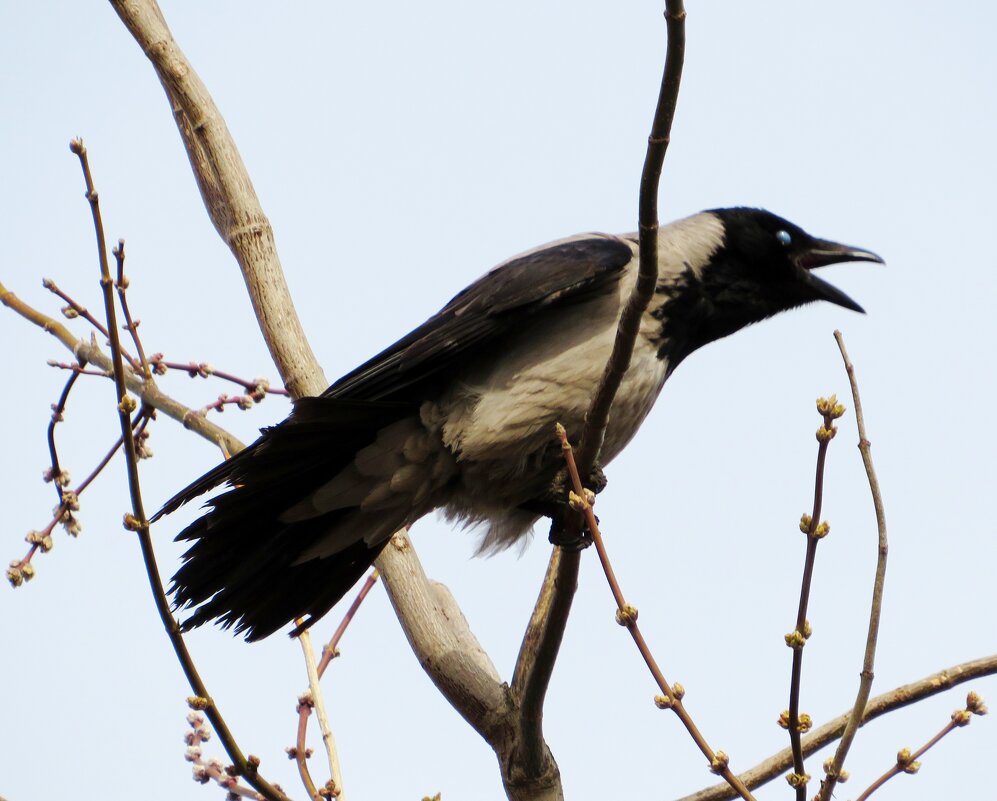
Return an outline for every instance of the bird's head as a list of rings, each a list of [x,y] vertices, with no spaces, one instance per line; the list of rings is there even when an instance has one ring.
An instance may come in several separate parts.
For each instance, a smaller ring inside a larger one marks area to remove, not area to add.
[[[661,323],[661,351],[673,368],[693,350],[775,314],[822,299],[857,312],[864,311],[853,299],[812,272],[819,267],[850,261],[884,262],[882,258],[870,251],[814,237],[796,225],[768,211],[746,207],[709,210],[676,223],[681,238],[712,240],[711,247],[700,249],[700,259],[678,263],[659,247],[662,267],[651,312]],[[671,238],[666,229],[661,229],[664,242]]]

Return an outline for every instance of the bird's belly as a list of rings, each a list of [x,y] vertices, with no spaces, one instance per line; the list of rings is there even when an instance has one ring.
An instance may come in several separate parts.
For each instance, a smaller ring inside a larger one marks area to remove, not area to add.
[[[602,336],[589,338],[566,350],[497,378],[466,386],[460,401],[448,403],[447,413],[441,416],[443,442],[458,460],[462,493],[469,506],[515,507],[545,491],[553,475],[563,464],[554,424],[564,424],[571,440],[577,442],[581,437],[584,420],[598,386],[615,337],[615,326]],[[666,376],[667,364],[658,358],[652,342],[641,336],[612,408],[600,462],[607,465],[633,437],[656,400]]]

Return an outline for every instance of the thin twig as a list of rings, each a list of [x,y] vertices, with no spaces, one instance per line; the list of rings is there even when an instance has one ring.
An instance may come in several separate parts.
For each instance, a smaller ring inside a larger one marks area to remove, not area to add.
[[[57,402],[52,408],[52,413],[47,430],[47,440],[50,456],[50,477],[56,490],[59,504],[63,504],[63,489],[65,483],[59,461],[55,438],[55,430],[58,423],[63,421],[67,401],[70,393],[79,377],[79,373],[74,372],[68,379]]]
[[[342,773],[338,752],[325,707],[323,695],[320,688],[316,657],[308,629],[304,629],[298,636],[305,662],[309,687],[309,696],[318,718],[324,746],[328,759],[330,778],[324,787],[330,795],[342,801],[346,798],[343,788]],[[307,788],[311,793],[311,788]]]
[[[257,400],[261,399],[263,395],[268,394],[288,396],[288,390],[281,388],[273,388],[266,378],[257,378],[250,381],[226,372],[215,369],[212,365],[204,362],[190,362],[184,363],[165,360],[162,353],[156,353],[149,359],[154,371],[158,374],[168,369],[186,372],[192,378],[200,377],[205,378],[214,376],[241,386]]]
[[[639,266],[638,277],[620,320],[613,349],[587,415],[581,443],[581,469],[587,475],[598,460],[611,406],[623,377],[630,363],[641,319],[653,295],[657,280],[657,199],[663,162],[669,141],[681,80],[685,48],[685,10],[682,0],[666,0],[667,47],[660,86],[641,177],[639,197]],[[521,709],[520,733],[530,735],[520,743],[524,761],[534,769],[542,769],[549,753],[542,735],[542,707],[579,579],[580,553],[555,548],[516,662],[512,687]],[[565,537],[578,532],[581,519],[576,515],[567,515]]]
[[[825,775],[815,801],[830,801],[836,784],[843,770],[844,762],[863,716],[873,686],[875,659],[879,632],[888,553],[888,540],[884,505],[871,454],[871,444],[867,435],[859,390],[854,367],[848,356],[841,332],[836,330],[834,336],[839,348],[850,383],[859,438],[858,445],[866,473],[874,506],[877,523],[877,564],[873,587],[866,643],[859,685],[851,716],[831,762],[825,768]]]
[[[34,577],[34,569],[30,566],[35,555],[40,552],[47,553],[55,546],[51,536],[55,526],[61,523],[71,536],[76,537],[82,529],[78,518],[71,514],[77,509],[79,497],[107,465],[121,446],[122,440],[120,436],[81,483],[71,490],[65,490],[61,484],[69,481],[69,473],[58,468],[58,460],[53,437],[50,433],[50,445],[53,455],[53,466],[46,474],[46,478],[60,483],[59,492],[60,500],[53,513],[53,517],[43,529],[29,532],[25,539],[31,544],[23,559],[11,561],[6,573],[8,579],[14,587]],[[136,416],[133,422],[137,438],[141,437],[151,416],[151,410],[144,407]]]
[[[828,446],[838,431],[832,420],[839,418],[845,411],[833,395],[828,399],[818,398],[817,408],[823,419],[822,426],[817,430],[818,452],[816,465],[813,507],[811,516],[804,515],[799,525],[808,538],[795,629],[785,639],[787,645],[793,649],[788,712],[783,724],[788,728],[794,759],[794,772],[786,778],[794,789],[798,801],[806,801],[806,786],[810,778],[805,769],[804,756],[801,743],[801,733],[811,728],[810,716],[800,716],[800,698],[802,679],[803,649],[811,633],[807,612],[811,591],[817,548],[820,541],[829,531],[828,523],[819,521],[822,509],[824,476]]]
[[[872,698],[867,705],[860,727],[881,716],[951,689],[968,681],[997,674],[997,654],[953,666]],[[746,786],[755,789],[780,776],[794,763],[791,748],[785,748],[739,776]],[[809,756],[840,738],[851,718],[851,709],[809,733],[803,739],[804,755]],[[727,784],[718,784],[676,800],[681,801],[728,801],[737,795]]]
[[[81,375],[87,375],[105,378],[113,378],[113,373],[101,370],[86,369],[75,363],[71,363],[61,362],[57,360],[48,360],[48,366],[62,370],[68,370]]]
[[[180,422],[187,428],[217,446],[226,454],[232,454],[244,449],[243,443],[224,429],[211,422],[194,410],[162,392],[153,384],[144,382],[139,374],[131,369],[125,369],[126,386],[139,397],[143,404],[161,411],[169,417]],[[95,341],[88,342],[78,338],[60,322],[37,310],[22,300],[0,282],[0,302],[22,317],[58,339],[74,356],[81,363],[92,363],[112,376],[113,368],[111,358],[98,347]]]
[[[117,329],[111,277],[98,199],[93,183],[85,147],[80,139],[71,141],[71,149],[79,158],[86,186],[86,197],[90,205],[96,234],[107,327],[109,336],[118,410],[126,459],[129,488],[133,512],[125,517],[126,528],[137,532],[145,566],[156,606],[182,668],[195,695],[190,704],[206,714],[235,767],[235,774],[244,776],[249,784],[270,801],[288,801],[285,794],[265,780],[258,772],[259,760],[244,755],[207,690],[187,649],[178,625],[171,612],[157,566],[140,487],[136,451],[130,415],[137,403],[128,394],[125,372]]]
[[[123,314],[126,321],[125,328],[130,333],[138,354],[138,364],[132,363],[133,369],[139,369],[146,381],[153,381],[152,373],[140,338],[138,334],[138,326],[140,321],[133,320],[127,301],[127,290],[129,283],[124,274],[125,252],[125,244],[123,239],[119,239],[118,243],[112,252],[115,258],[117,267],[117,277],[115,284]]]
[[[43,287],[47,289],[65,302],[72,313],[70,316],[78,316],[83,318],[95,328],[104,336],[105,340],[109,338],[108,332],[105,326],[87,310],[88,309],[71,297],[63,290],[51,279],[47,278],[43,278]],[[65,309],[63,314],[66,315]]]
[[[314,670],[315,679],[312,679],[312,667],[308,664],[309,656],[314,662],[314,654],[310,648],[305,652],[306,666],[309,677],[309,691],[299,697],[297,708],[298,720],[296,744],[291,753],[296,762],[301,778],[306,790],[313,799],[320,801],[323,794],[317,788],[311,775],[306,761],[312,752],[306,746],[307,724],[312,708],[317,706],[316,698],[321,702],[322,696],[319,681],[329,664],[338,654],[338,645],[347,628],[354,618],[359,608],[377,581],[380,573],[376,570],[372,570],[359,591],[330,640],[323,649],[322,656]],[[333,795],[335,790],[342,799],[340,772],[338,756],[334,751],[329,754],[331,768],[335,764],[330,781],[322,790],[328,795]],[[335,750],[330,730],[330,742]],[[303,652],[306,645],[302,644]],[[303,634],[308,634],[307,628]]]
[[[594,495],[583,488],[579,472],[573,456],[573,450],[564,427],[558,423],[557,433],[574,490],[571,499],[573,506],[583,514],[611,590],[617,605],[617,622],[627,628],[655,681],[663,694],[654,700],[659,707],[672,709],[709,762],[711,771],[722,777],[745,801],[752,801],[753,797],[748,789],[730,769],[728,756],[723,751],[713,751],[685,708],[682,699],[685,691],[678,685],[671,686],[665,678],[637,624],[637,609],[627,603],[609,558],[592,506]]]
[[[921,747],[912,753],[909,749],[903,748],[898,752],[896,762],[888,771],[878,778],[858,797],[855,801],[866,801],[872,794],[889,780],[901,773],[915,774],[919,771],[920,765],[919,759],[929,750],[955,729],[968,726],[974,714],[979,715],[987,714],[987,709],[981,698],[972,692],[967,696],[967,706],[952,713],[950,721],[934,736]]]
[[[320,679],[330,663],[338,654],[338,646],[348,627],[354,619],[358,610],[380,577],[379,571],[375,569],[370,572],[328,643],[323,647],[322,656],[317,667],[318,674]]]

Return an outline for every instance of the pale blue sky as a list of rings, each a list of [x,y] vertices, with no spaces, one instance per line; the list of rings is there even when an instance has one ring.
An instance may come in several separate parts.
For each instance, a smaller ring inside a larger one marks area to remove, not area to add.
[[[792,628],[804,545],[795,524],[811,503],[816,395],[848,390],[831,331],[841,327],[858,369],[890,525],[891,555],[875,693],[995,649],[994,427],[995,255],[995,8],[979,2],[765,3],[689,3],[687,70],[660,196],[663,220],[721,204],[767,206],[816,234],[876,250],[889,265],[850,264],[823,273],[868,309],[865,318],[833,306],[798,310],[709,347],[682,364],[634,444],[612,467],[599,510],[618,574],[669,677],[688,687],[687,705],[711,741],[744,769],[788,743],[774,721],[786,704],[790,656],[781,636]],[[663,52],[662,3],[264,3],[165,3],[175,35],[208,85],[238,142],[270,219],[305,328],[330,380],[406,332],[472,279],[514,252],[578,231],[635,229],[637,183]],[[8,4],[0,27],[4,248],[0,280],[29,302],[54,314],[59,304],[40,285],[50,275],[92,309],[100,308],[91,224],[69,138],[82,135],[89,147],[109,237],[126,237],[134,306],[148,348],[180,361],[205,360],[237,374],[275,376],[250,311],[240,274],[206,218],[163,95],[151,69],[107,3]],[[221,789],[195,787],[182,757],[186,686],[153,610],[135,541],[119,525],[127,504],[120,461],[82,499],[83,534],[75,543],[60,532],[30,587],[0,590],[5,722],[0,739],[0,795],[10,800],[223,798]],[[702,759],[676,722],[649,703],[655,689],[614,613],[594,552],[585,554],[575,610],[550,692],[544,725],[570,799],[670,799],[711,782]],[[494,756],[435,692],[413,658],[379,588],[364,606],[325,682],[352,799],[502,799]],[[875,551],[874,518],[849,416],[830,454],[825,513],[834,526],[818,557],[802,705],[819,723],[851,705],[860,664]],[[39,477],[46,463],[45,425],[64,378],[44,362],[69,356],[51,339],[0,308],[7,377],[0,410],[6,422],[0,479],[5,559],[21,556],[25,531],[44,525],[55,496]],[[282,750],[294,740],[294,699],[306,683],[297,645],[280,636],[251,647],[214,628],[188,638],[207,681],[242,743],[296,799],[305,796]],[[508,678],[549,551],[543,531],[524,553],[474,560],[475,536],[427,519],[413,533],[429,574],[450,587],[503,676]],[[929,754],[918,777],[902,777],[876,795],[881,799],[978,797],[997,743],[995,721],[983,718]],[[846,800],[889,766],[897,749],[931,737],[964,698],[964,688],[867,727],[855,743]],[[78,480],[116,436],[111,387],[92,378],[79,386],[59,435],[64,460]],[[156,458],[142,466],[150,508],[216,462],[218,452],[163,418],[152,433]],[[287,404],[272,398],[251,413],[228,412],[218,420],[244,439],[286,415]],[[231,388],[171,374],[161,386],[196,407]],[[179,563],[172,538],[195,509],[161,522],[153,531],[165,576]],[[760,791],[763,798],[788,798],[782,781]],[[315,631],[328,637],[340,617],[334,612]],[[992,679],[975,686],[997,696]]]

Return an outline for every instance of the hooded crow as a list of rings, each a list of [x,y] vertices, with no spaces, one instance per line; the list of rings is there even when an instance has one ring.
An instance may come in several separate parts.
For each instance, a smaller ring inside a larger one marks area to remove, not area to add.
[[[209,500],[207,512],[177,536],[192,543],[170,587],[177,608],[193,610],[183,626],[188,629],[214,619],[255,641],[300,618],[299,631],[326,613],[368,569],[395,531],[438,508],[450,519],[483,526],[482,553],[506,548],[528,534],[550,502],[550,489],[564,461],[553,434],[556,421],[578,435],[613,346],[617,324],[638,272],[638,236],[585,234],[554,242],[508,260],[466,288],[423,324],[330,386],[321,396],[298,399],[286,421],[262,431],[260,439],[171,498],[154,519],[225,483],[229,489]],[[641,323],[631,363],[613,404],[600,461],[609,463],[634,436],[675,368],[696,349],[783,311],[821,299],[861,313],[861,307],[812,271],[840,261],[883,261],[872,252],[813,237],[794,224],[762,209],[733,208],[705,211],[659,229],[657,286]]]

